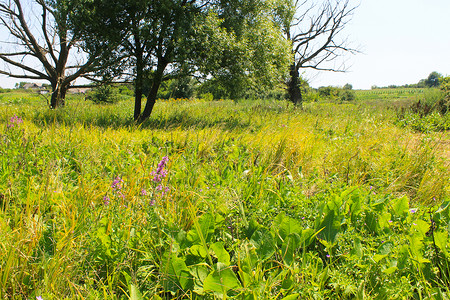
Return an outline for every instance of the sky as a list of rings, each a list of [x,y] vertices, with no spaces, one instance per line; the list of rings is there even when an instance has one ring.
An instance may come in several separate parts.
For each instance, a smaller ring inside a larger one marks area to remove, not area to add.
[[[362,52],[353,56],[347,57],[346,64],[349,72],[343,73],[306,71],[304,75],[312,87],[327,86],[342,86],[348,83],[352,84],[354,89],[369,89],[374,86],[402,85],[416,83],[421,79],[427,78],[431,72],[436,71],[444,75],[450,75],[450,0],[360,0],[359,7],[355,10],[352,20],[347,26],[343,34],[351,44]]]
[[[342,86],[347,83],[352,84],[354,89],[369,89],[373,86],[403,85],[416,83],[420,80],[428,77],[431,72],[436,71],[444,75],[450,75],[450,0],[359,0],[359,6],[355,11],[352,19],[342,33],[342,38],[347,38],[351,45],[362,53],[345,57],[345,63],[348,69],[347,73],[325,72],[319,72],[311,70],[304,70],[303,76],[313,87],[328,86]],[[10,79],[0,74],[0,87],[7,88],[12,88],[18,80]],[[5,34],[0,32],[0,38],[4,38]],[[353,4],[358,4],[358,0],[354,0]]]

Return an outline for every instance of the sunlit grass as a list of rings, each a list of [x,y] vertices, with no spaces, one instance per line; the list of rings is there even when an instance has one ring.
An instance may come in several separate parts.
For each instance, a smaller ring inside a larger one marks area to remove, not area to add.
[[[340,105],[325,103],[306,104],[303,110],[279,101],[229,101],[173,100],[157,102],[152,118],[142,124],[132,122],[132,103],[123,101],[115,105],[95,105],[88,101],[71,100],[65,108],[50,111],[44,104],[3,102],[0,106],[1,169],[0,182],[0,251],[0,290],[3,297],[58,299],[63,298],[124,298],[133,296],[193,298],[195,283],[203,298],[219,297],[222,290],[229,296],[271,298],[298,294],[303,287],[304,297],[356,297],[361,294],[376,297],[395,290],[402,295],[410,295],[410,281],[421,286],[422,297],[444,290],[445,283],[428,283],[432,275],[416,274],[381,288],[375,278],[390,279],[388,272],[408,272],[415,267],[428,272],[426,263],[386,271],[371,262],[381,240],[396,235],[415,236],[404,227],[416,219],[405,214],[409,207],[419,207],[425,222],[429,220],[426,212],[449,199],[448,133],[418,134],[409,129],[396,126],[394,112],[384,107],[368,105],[360,102]],[[292,259],[286,256],[288,237],[277,228],[294,217],[306,231],[299,235],[319,234],[321,222],[325,224],[334,204],[343,209],[332,213],[361,223],[368,222],[369,215],[379,213],[379,226],[360,233],[353,223],[337,237],[323,236],[293,250]],[[167,177],[160,183],[152,180],[157,165],[164,156],[169,156]],[[228,281],[240,288],[219,289],[214,280],[222,267]],[[363,241],[363,251],[352,258],[347,253],[356,238]],[[124,179],[120,194],[110,186],[117,177]],[[407,251],[394,239],[392,248],[406,256]],[[8,128],[14,114],[24,122]],[[364,268],[352,274],[356,257]],[[373,276],[365,289],[361,276]],[[349,205],[359,199],[362,209]],[[339,290],[346,285],[350,286],[348,291]]]

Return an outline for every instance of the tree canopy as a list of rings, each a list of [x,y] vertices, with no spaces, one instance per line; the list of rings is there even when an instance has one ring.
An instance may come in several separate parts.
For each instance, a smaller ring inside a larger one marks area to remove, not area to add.
[[[85,50],[90,53],[96,53],[100,50],[108,52],[118,62],[110,73],[133,79],[135,86],[135,98],[134,119],[142,121],[149,117],[155,104],[157,93],[163,81],[185,75],[193,76],[200,81],[214,80],[229,92],[230,97],[236,97],[246,88],[258,89],[264,86],[276,84],[280,81],[289,60],[289,48],[280,34],[280,29],[273,19],[273,7],[271,1],[261,0],[222,0],[218,1],[188,0],[72,0],[71,24],[74,32],[83,36]],[[145,108],[141,110],[141,101],[145,79],[150,81]]]

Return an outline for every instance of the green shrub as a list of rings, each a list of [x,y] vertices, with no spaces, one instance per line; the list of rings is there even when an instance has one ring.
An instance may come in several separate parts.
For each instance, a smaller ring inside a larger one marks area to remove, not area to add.
[[[309,88],[311,89],[306,90],[306,91],[303,96],[304,103],[305,102],[309,103],[312,102],[318,102],[320,99],[321,98],[319,93],[317,90],[313,89]]]
[[[117,89],[107,84],[103,84],[93,89],[88,95],[86,99],[91,100],[95,103],[98,104],[112,104],[118,102],[119,98],[119,95]]]
[[[320,87],[318,90],[320,97],[330,100],[339,100],[340,102],[347,101],[351,101],[355,99],[355,94],[353,90],[348,87],[347,84],[345,88],[332,87],[334,86]]]
[[[441,78],[440,83],[440,89],[442,93],[442,99],[438,102],[437,109],[441,114],[446,114],[450,109],[450,77],[444,77],[446,78]]]
[[[343,89],[339,91],[339,100],[342,101],[351,101],[355,100],[355,94],[353,90],[345,89]]]
[[[326,86],[328,87],[319,87],[318,91],[320,96],[323,98],[328,99],[335,99],[338,97],[339,93],[339,88],[331,86]]]

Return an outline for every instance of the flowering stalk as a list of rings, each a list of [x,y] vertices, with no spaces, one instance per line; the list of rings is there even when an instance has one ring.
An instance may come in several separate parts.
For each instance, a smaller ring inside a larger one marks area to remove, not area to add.
[[[167,172],[164,168],[168,160],[168,156],[164,156],[160,162],[158,163],[157,170],[152,172],[151,174],[153,177],[152,181],[157,182],[161,182],[163,178],[165,178],[167,174]]]
[[[12,128],[16,126],[19,127],[20,124],[23,123],[23,120],[19,117],[16,115],[14,115],[14,116],[10,118],[9,124],[7,124],[7,128]]]

